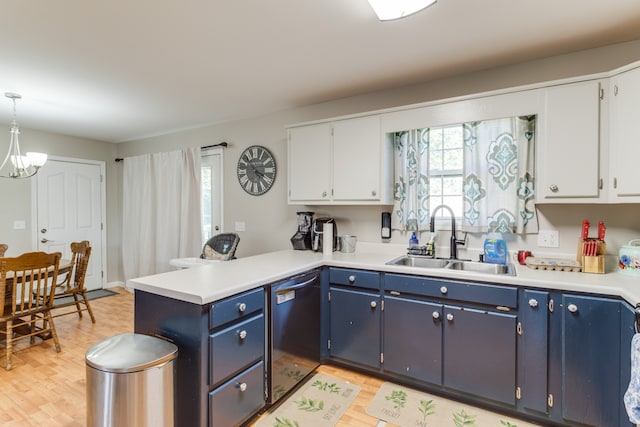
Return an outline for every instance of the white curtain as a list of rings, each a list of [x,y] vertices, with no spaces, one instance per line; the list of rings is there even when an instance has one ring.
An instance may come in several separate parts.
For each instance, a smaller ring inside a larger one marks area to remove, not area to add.
[[[429,178],[428,174],[429,168],[429,134],[428,129],[414,129],[414,130],[399,132],[395,134],[394,148],[395,152],[395,164],[394,205],[392,219],[392,228],[398,230],[420,231],[429,230]]]
[[[122,245],[123,267],[125,280],[172,270],[168,262],[174,258],[198,256],[201,251],[200,184],[200,148],[191,148],[185,150],[128,157],[124,161],[123,184],[123,228]]]
[[[464,208],[462,229],[466,231],[513,233],[537,233],[538,226],[534,202],[535,189],[534,168],[535,138],[535,116],[523,116],[477,122],[464,123],[464,181],[463,186]]]

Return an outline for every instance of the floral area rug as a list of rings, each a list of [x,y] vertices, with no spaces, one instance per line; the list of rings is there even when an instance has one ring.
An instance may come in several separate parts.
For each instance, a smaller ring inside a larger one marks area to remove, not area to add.
[[[539,425],[526,422],[451,400],[397,385],[386,381],[380,388],[374,398],[366,409],[366,413],[381,420],[387,421],[387,425],[427,427],[425,426],[442,427],[446,426],[459,427],[465,426],[474,427],[530,427]]]
[[[296,391],[272,412],[268,413],[259,420],[256,427],[297,427],[334,426],[350,405],[361,390],[359,386],[319,374],[315,374],[303,386]]]

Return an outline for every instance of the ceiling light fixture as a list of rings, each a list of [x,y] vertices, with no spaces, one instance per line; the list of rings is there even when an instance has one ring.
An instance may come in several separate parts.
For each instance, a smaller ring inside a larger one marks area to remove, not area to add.
[[[16,119],[16,99],[21,99],[21,95],[6,91],[5,96],[13,101],[13,118],[10,131],[11,135],[9,149],[5,158],[0,167],[0,177],[5,178],[27,178],[35,175],[38,171],[46,162],[48,154],[32,152],[28,152],[23,156],[20,151],[18,134],[20,133]]]
[[[422,10],[436,2],[436,0],[368,0],[378,17],[381,21],[397,19],[411,15]]]

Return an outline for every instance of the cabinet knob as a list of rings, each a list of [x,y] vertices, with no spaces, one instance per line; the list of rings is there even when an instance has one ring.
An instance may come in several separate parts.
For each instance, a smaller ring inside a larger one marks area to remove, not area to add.
[[[240,303],[238,306],[238,311],[241,312],[241,313],[246,311],[246,304],[244,303]]]
[[[372,190],[371,194],[372,196],[376,196],[377,194],[378,193],[374,190]]]
[[[239,388],[240,391],[243,392],[247,389],[247,384],[243,382],[244,383],[240,383],[236,384],[236,387]]]
[[[572,313],[574,313],[578,312],[578,307],[574,304],[569,304],[567,307],[568,311]]]
[[[528,301],[529,305],[533,308],[536,308],[538,305],[538,301],[532,298]]]
[[[377,302],[375,301],[371,301],[370,303],[370,307],[372,308],[376,308],[377,306]]]
[[[454,317],[452,313],[448,313],[446,316],[447,320],[449,321],[453,321]]]
[[[348,281],[351,283],[354,283],[356,279],[355,275],[351,275],[348,277]]]
[[[247,333],[246,330],[243,330],[239,332],[239,337],[242,341],[243,340],[247,337]]]
[[[550,191],[555,193],[558,192],[559,188],[557,185],[553,184],[549,186]]]
[[[433,319],[436,320],[440,319],[440,313],[436,311],[435,310],[432,314]]]
[[[446,286],[442,286],[440,289],[440,292],[443,294],[447,294],[448,290]]]
[[[323,199],[325,197],[327,197],[327,193],[325,190],[323,193],[322,191],[322,195]]]

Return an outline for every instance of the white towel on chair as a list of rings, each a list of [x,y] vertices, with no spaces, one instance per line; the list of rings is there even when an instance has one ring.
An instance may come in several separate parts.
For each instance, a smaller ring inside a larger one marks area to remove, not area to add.
[[[631,373],[629,386],[624,396],[624,402],[630,421],[635,424],[640,423],[640,333],[636,333],[633,337],[631,345]]]

